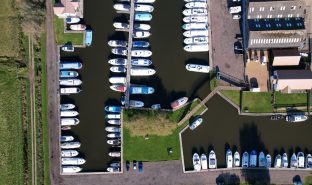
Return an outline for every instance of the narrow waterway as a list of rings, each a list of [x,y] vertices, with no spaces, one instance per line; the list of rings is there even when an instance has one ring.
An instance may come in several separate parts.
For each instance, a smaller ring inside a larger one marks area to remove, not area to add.
[[[182,134],[184,158],[185,166],[186,170],[193,170],[192,157],[193,153],[196,152],[200,154],[205,153],[208,157],[208,153],[213,149],[217,154],[218,167],[225,167],[225,151],[229,148],[231,148],[233,153],[237,150],[241,155],[245,151],[251,152],[251,150],[255,150],[259,153],[261,151],[268,153],[273,157],[279,154],[287,153],[289,158],[293,152],[303,151],[306,154],[311,153],[312,149],[311,134],[312,130],[311,119],[302,123],[290,124],[283,120],[276,121],[272,121],[267,117],[239,116],[237,110],[219,96],[215,95],[207,104],[209,110],[203,115],[204,121],[196,130],[192,131],[188,129]]]
[[[112,75],[117,76],[109,72],[109,68],[108,59],[114,57],[110,52],[111,48],[107,44],[108,40],[113,39],[127,39],[127,33],[115,33],[112,25],[114,20],[127,20],[127,16],[116,14],[113,8],[113,1],[107,0],[103,1],[89,0],[84,2],[84,22],[93,29],[93,39],[92,46],[87,48],[78,49],[73,53],[61,53],[61,59],[72,61],[77,60],[82,62],[83,67],[79,72],[80,77],[83,82],[82,87],[82,92],[78,94],[61,97],[62,103],[73,103],[78,107],[80,123],[76,126],[73,126],[71,131],[63,132],[63,134],[70,134],[83,144],[79,149],[80,155],[78,156],[85,158],[87,162],[82,167],[84,172],[106,171],[107,166],[113,159],[108,156],[108,153],[113,150],[106,142],[107,141],[105,128],[106,124],[104,106],[109,104],[114,105],[119,105],[119,100],[122,94],[110,90],[108,79]],[[208,64],[208,53],[188,53],[183,50],[183,40],[181,27],[182,23],[182,15],[183,1],[179,0],[173,0],[169,1],[161,0],[157,0],[154,6],[153,18],[151,22],[152,27],[150,41],[153,54],[151,58],[156,71],[156,75],[146,78],[138,77],[130,79],[133,84],[149,85],[155,87],[155,92],[153,95],[139,96],[131,96],[131,99],[143,100],[147,107],[155,103],[161,103],[162,107],[168,107],[170,102],[182,96],[187,96],[191,98],[202,95],[203,96],[209,92],[209,75],[189,72],[185,68],[185,64],[191,62],[203,64]]]

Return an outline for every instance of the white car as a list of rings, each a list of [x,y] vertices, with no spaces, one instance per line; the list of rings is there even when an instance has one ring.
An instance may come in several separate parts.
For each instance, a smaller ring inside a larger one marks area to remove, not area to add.
[[[262,56],[261,59],[261,65],[265,65],[266,63],[266,56]]]
[[[241,6],[232,6],[234,7],[230,7],[229,10],[229,11],[231,14],[236,13],[242,12],[241,11]]]

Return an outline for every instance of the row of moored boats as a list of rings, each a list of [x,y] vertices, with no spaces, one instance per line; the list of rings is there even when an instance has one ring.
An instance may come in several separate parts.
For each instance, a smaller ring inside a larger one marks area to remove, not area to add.
[[[61,61],[60,64],[60,72],[59,76],[60,78],[59,83],[61,87],[60,90],[60,94],[62,95],[75,94],[81,92],[81,90],[79,87],[82,83],[82,81],[78,78],[79,74],[77,71],[78,70],[82,68],[82,64],[80,62],[72,61]]]
[[[245,168],[272,168],[272,164],[274,168],[295,168],[306,169],[304,168],[312,169],[312,157],[310,153],[305,156],[303,152],[293,153],[289,160],[286,152],[282,155],[278,154],[275,156],[274,162],[270,154],[265,155],[262,151],[258,155],[256,151],[252,150],[250,154],[246,151],[243,154],[241,159],[240,153],[237,150],[233,155],[231,150],[229,148],[226,152],[225,160],[226,162],[226,168],[236,168],[240,167]],[[212,149],[207,157],[204,153],[200,157],[198,153],[193,153],[193,166],[195,171],[205,170],[209,168],[210,169],[217,169],[217,160],[215,152]]]

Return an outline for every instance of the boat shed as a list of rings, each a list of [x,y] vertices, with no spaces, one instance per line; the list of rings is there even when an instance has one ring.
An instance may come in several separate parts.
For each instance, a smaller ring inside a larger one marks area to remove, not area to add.
[[[273,57],[273,61],[272,65],[275,66],[295,66],[299,65],[300,59],[301,57],[299,52],[298,49],[273,49],[272,52]]]
[[[312,88],[312,72],[309,70],[277,70],[273,72],[275,73],[271,76],[271,83],[274,90],[286,93],[303,92],[307,90],[311,90]]]

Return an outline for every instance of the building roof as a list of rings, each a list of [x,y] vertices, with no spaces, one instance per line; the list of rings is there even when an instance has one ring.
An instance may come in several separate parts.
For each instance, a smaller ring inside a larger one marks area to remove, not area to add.
[[[298,49],[277,49],[279,50],[274,49],[273,51],[272,49],[272,53],[274,57],[272,66],[290,66],[299,65],[300,59],[301,57],[299,52]]]
[[[312,80],[312,72],[309,70],[277,70],[273,72],[277,75],[278,79],[279,80],[283,79],[287,80],[286,79],[290,80],[297,79],[297,80],[300,79],[307,79]]]
[[[273,83],[275,87],[275,90],[280,91],[285,91],[289,92],[294,91],[307,90],[312,89],[312,72],[308,70],[279,70],[274,72],[275,76],[277,76],[277,81],[273,80]]]
[[[249,19],[253,19],[260,18],[258,19],[265,18],[275,18],[296,17],[304,17],[305,9],[305,2],[300,0],[295,0],[297,1],[273,1],[253,2],[249,2],[249,5],[247,18]]]
[[[54,8],[54,12],[56,15],[67,14],[75,14],[79,6],[79,0],[60,0],[60,2],[56,4],[55,4]]]
[[[292,18],[275,18],[267,19],[269,18],[259,19],[250,19],[246,22],[248,22],[248,27],[250,31],[258,31],[277,30],[305,30],[304,19],[300,17],[294,17]]]

